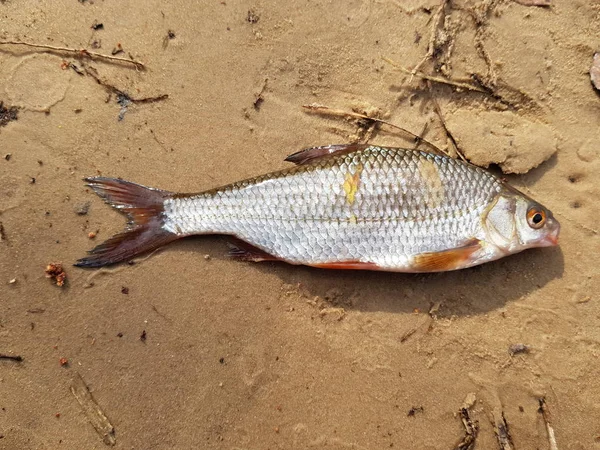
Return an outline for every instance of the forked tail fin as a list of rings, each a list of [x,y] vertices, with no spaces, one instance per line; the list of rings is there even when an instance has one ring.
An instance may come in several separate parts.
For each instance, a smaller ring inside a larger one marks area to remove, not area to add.
[[[104,266],[127,260],[137,255],[157,248],[180,237],[176,234],[163,229],[164,219],[164,200],[172,196],[170,192],[150,188],[134,183],[118,179],[99,177],[85,178],[88,185],[107,203],[127,216],[129,220],[125,231],[110,238],[90,251],[88,256],[77,261],[74,266],[90,268]]]

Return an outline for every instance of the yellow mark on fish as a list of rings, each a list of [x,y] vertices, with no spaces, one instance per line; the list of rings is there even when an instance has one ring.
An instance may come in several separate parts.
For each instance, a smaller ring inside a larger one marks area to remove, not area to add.
[[[441,204],[445,195],[445,191],[438,168],[434,162],[427,159],[421,159],[418,164],[418,170],[427,188],[428,196],[428,206],[431,208],[435,208]]]
[[[357,218],[353,213],[349,218],[348,220],[349,222],[350,223],[354,225],[357,224]]]
[[[360,164],[357,165],[354,173],[348,172],[345,176],[345,180],[343,186],[344,191],[346,195],[346,199],[348,204],[352,205],[355,200],[355,196],[358,190],[360,181],[360,176],[364,167]]]

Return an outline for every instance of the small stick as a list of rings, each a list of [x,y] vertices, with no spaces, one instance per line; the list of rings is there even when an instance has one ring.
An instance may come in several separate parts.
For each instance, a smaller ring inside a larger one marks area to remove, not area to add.
[[[418,149],[419,146],[422,142],[429,125],[429,122],[425,122],[423,128],[421,132],[418,136],[413,139],[415,139],[415,143],[414,150]]]
[[[493,422],[494,429],[497,439],[499,445],[501,450],[513,450],[512,438],[509,432],[509,427],[502,410],[498,414],[493,414],[494,418],[494,424]]]
[[[432,143],[417,135],[401,127],[381,119],[371,117],[358,113],[345,111],[331,108],[321,105],[312,104],[310,105],[303,105],[302,107],[318,114],[342,117],[347,117],[381,123],[401,131],[416,141],[414,142],[425,144],[436,153],[448,156],[447,154]]]
[[[440,4],[437,9],[434,15],[433,21],[431,25],[429,42],[428,43],[428,49],[426,54],[424,58],[415,66],[411,72],[412,75],[415,75],[423,64],[431,58],[432,58],[435,52],[436,43],[437,39],[437,31],[442,22],[444,15],[443,13],[445,8],[449,1],[450,0],[441,0]]]
[[[538,411],[542,414],[546,427],[550,446],[550,450],[558,450],[558,447],[556,441],[554,430],[550,423],[549,419],[549,415],[545,398],[543,397],[538,399],[539,403],[539,407]]]
[[[443,127],[448,137],[452,143],[457,154],[462,161],[468,162],[462,152],[459,148],[457,143],[454,137],[448,128],[440,107],[435,96],[433,94],[431,90],[431,85],[428,81],[428,87],[429,91],[434,107],[435,111],[438,116]]]
[[[13,360],[11,361],[21,362],[23,361],[23,357],[18,355],[12,355],[0,354],[0,359]]]
[[[455,446],[455,450],[471,450],[474,448],[479,429],[477,421],[473,421],[470,416],[469,410],[467,407],[463,407],[459,411],[462,423],[465,429],[465,435],[461,441]]]
[[[412,71],[400,65],[394,61],[386,57],[382,57],[382,59],[396,68],[405,73],[411,75],[415,75],[423,79],[442,84],[444,84],[473,91],[489,94],[490,92],[482,88],[468,83],[446,79],[441,77],[437,77],[425,74],[425,73],[417,71]]]
[[[54,46],[42,44],[37,44],[19,41],[0,41],[0,45],[20,45],[51,52],[57,52],[73,54],[74,56],[85,57],[92,59],[102,59],[110,61],[117,61],[132,64],[137,68],[145,70],[145,65],[138,61],[132,59],[102,54],[84,49],[76,49],[65,47]]]
[[[70,390],[77,400],[88,419],[95,429],[98,434],[102,437],[103,441],[106,445],[114,446],[116,442],[115,435],[115,430],[113,426],[109,421],[104,413],[97,404],[84,380],[78,372],[71,383]]]
[[[125,100],[129,101],[133,103],[151,103],[161,101],[168,99],[168,94],[164,94],[157,96],[153,97],[139,98],[134,98],[125,92],[110,84],[102,80],[95,69],[94,67],[88,66],[84,64],[83,67],[85,73],[95,79],[98,84],[102,86],[110,92],[122,97],[124,101]]]

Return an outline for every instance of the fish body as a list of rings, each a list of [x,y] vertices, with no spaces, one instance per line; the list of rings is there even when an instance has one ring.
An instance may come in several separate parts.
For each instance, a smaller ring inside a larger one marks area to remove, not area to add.
[[[177,194],[151,189],[125,181],[102,178],[88,179],[89,185],[108,202],[129,215],[131,220],[129,230],[94,249],[89,256],[77,262],[81,266],[99,266],[120,261],[180,237],[201,234],[222,234],[234,236],[244,243],[234,254],[250,260],[277,260],[319,267],[365,269],[411,272],[429,272],[451,270],[477,265],[531,247],[556,245],[560,226],[547,209],[483,169],[449,157],[423,151],[362,145],[313,147],[290,156],[288,160],[299,164],[294,167],[196,194]]]

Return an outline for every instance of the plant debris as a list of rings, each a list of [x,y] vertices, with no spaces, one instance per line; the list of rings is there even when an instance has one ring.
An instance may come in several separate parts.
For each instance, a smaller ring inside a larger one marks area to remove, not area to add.
[[[87,75],[91,77],[111,95],[116,95],[117,102],[121,107],[118,121],[122,121],[129,105],[134,104],[139,104],[152,103],[165,100],[169,98],[169,94],[164,94],[152,97],[134,98],[127,93],[123,91],[111,84],[103,80],[98,74],[97,70],[93,67],[87,65],[83,65],[83,69]],[[109,96],[107,103],[111,97]]]
[[[11,360],[17,362],[21,362],[24,360],[22,356],[18,355],[14,355],[0,354],[0,359]]]
[[[124,51],[122,47],[121,43],[118,43],[116,47],[111,51],[111,55],[115,56],[116,55],[120,53],[124,53]]]
[[[476,439],[478,434],[479,428],[478,422],[471,419],[469,409],[465,407],[460,409],[459,414],[462,422],[465,429],[465,435],[461,441],[453,448],[456,450],[471,450],[475,447]]]
[[[128,95],[124,93],[121,93],[117,95],[117,102],[120,106],[121,108],[118,116],[118,120],[121,121],[123,120],[125,115],[127,111],[128,106],[132,103],[131,99]]]
[[[3,102],[0,100],[0,127],[5,125],[12,121],[16,121],[18,118],[18,108],[14,106],[5,107]],[[8,161],[10,158],[10,153],[4,157]]]
[[[140,336],[140,341],[145,342],[147,338],[147,335],[146,330],[143,330]]]
[[[442,155],[448,155],[433,144],[422,137],[415,134],[399,126],[376,117],[372,117],[353,111],[351,112],[332,108],[322,105],[313,103],[308,105],[301,106],[306,109],[308,112],[325,116],[337,117],[341,117],[348,120],[358,121],[359,125],[363,123],[372,127],[373,124],[386,125],[400,132],[403,137],[407,139],[412,139],[417,145],[423,143],[433,152]]]
[[[514,0],[515,2],[524,6],[533,6],[546,7],[550,7],[551,5],[551,0]]]
[[[61,263],[51,263],[47,265],[45,270],[46,278],[52,279],[56,284],[57,286],[61,287],[65,284],[67,277],[66,272],[64,271]]]
[[[0,242],[6,241],[7,240],[5,231],[4,226],[2,222],[0,222]]]
[[[114,446],[116,443],[114,426],[110,422],[91,394],[88,387],[78,372],[73,379],[70,389],[72,393],[79,403],[83,411],[98,434],[102,437],[103,441],[106,445]]]
[[[594,54],[592,67],[590,69],[590,78],[593,85],[596,89],[600,91],[600,52],[597,52]],[[0,105],[1,108],[1,102]]]
[[[268,78],[265,78],[263,85],[261,89],[258,93],[255,94],[255,101],[253,102],[253,106],[256,111],[259,111],[261,106],[264,101],[264,99],[263,94],[267,86],[268,80]]]
[[[167,34],[163,39],[162,45],[163,49],[166,49],[168,47],[169,43],[169,41],[175,39],[176,35],[174,31],[172,30],[168,30]]]
[[[547,405],[546,401],[544,397],[538,399],[539,405],[538,412],[542,414],[546,427],[550,450],[558,450],[558,446],[557,444],[554,430],[550,423],[550,419]]]
[[[416,413],[422,413],[424,412],[424,408],[422,406],[414,407],[414,406],[408,411],[407,416],[408,417],[412,417],[416,415]]]
[[[256,9],[252,8],[248,10],[247,17],[247,21],[252,24],[253,24],[257,23],[260,19],[260,17]]]
[[[135,66],[139,70],[145,70],[145,65],[138,61],[131,59],[114,56],[116,54],[110,55],[106,55],[90,51],[86,49],[78,49],[40,44],[36,44],[27,42],[15,41],[6,41],[0,40],[0,45],[21,45],[37,49],[42,52],[57,53],[61,54],[68,53],[80,58],[83,58],[103,60],[111,62],[120,62],[129,63]],[[119,43],[117,47],[121,47]]]
[[[494,426],[494,430],[499,446],[500,450],[513,450],[514,446],[509,430],[509,427],[505,417],[503,411],[493,414],[495,419]]]
[[[96,21],[95,20],[91,27],[94,30],[100,30],[104,29],[104,27],[103,23],[99,23]]]

